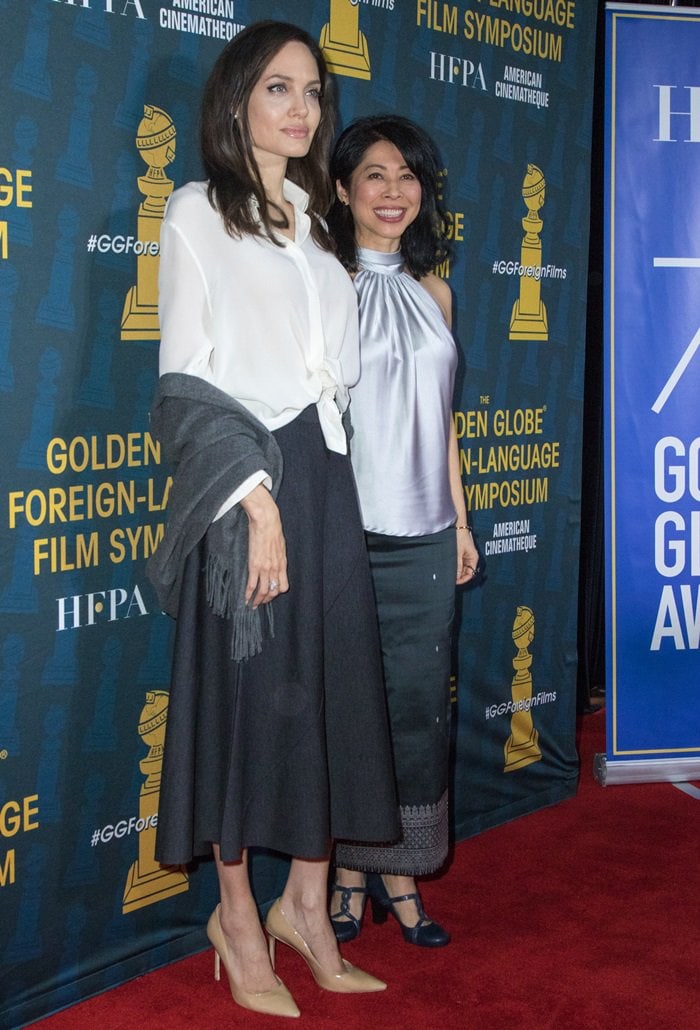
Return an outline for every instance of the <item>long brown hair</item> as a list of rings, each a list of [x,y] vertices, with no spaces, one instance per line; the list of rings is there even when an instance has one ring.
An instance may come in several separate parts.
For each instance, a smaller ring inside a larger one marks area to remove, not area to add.
[[[208,194],[210,202],[221,215],[227,232],[233,236],[247,235],[273,237],[274,228],[287,228],[289,223],[283,211],[267,199],[254,157],[248,117],[248,102],[253,89],[271,60],[288,42],[300,42],[308,48],[316,62],[321,86],[320,101],[321,118],[308,153],[304,158],[290,158],[287,167],[287,177],[308,192],[312,236],[323,249],[333,249],[322,219],[331,204],[332,190],[328,169],[330,148],[334,127],[334,108],[330,94],[331,87],[322,54],[316,42],[305,30],[289,23],[267,20],[250,25],[231,40],[219,55],[205,86],[201,115],[201,147],[204,166],[209,181]],[[251,203],[251,197],[257,201],[258,212]]]

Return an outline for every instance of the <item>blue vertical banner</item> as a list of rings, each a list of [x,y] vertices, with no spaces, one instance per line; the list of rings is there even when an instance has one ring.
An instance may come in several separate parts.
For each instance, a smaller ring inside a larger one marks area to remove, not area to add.
[[[605,429],[606,435],[607,753],[597,757],[597,776],[606,783],[669,779],[686,780],[700,777],[700,445],[698,410],[700,394],[700,137],[700,13],[691,10],[609,4],[606,13],[607,44],[606,149],[607,172]]]
[[[476,585],[459,592],[455,632],[452,824],[457,841],[570,796],[576,789],[575,715],[578,547],[592,100],[596,4],[583,0],[0,0],[0,395],[0,506],[0,1026],[18,1026],[207,945],[204,928],[218,891],[211,861],[186,869],[162,869],[153,858],[166,723],[172,622],[161,613],[143,568],[165,531],[171,477],[149,432],[148,411],[158,375],[157,285],[160,225],[169,195],[188,180],[201,179],[198,115],[204,81],[225,43],[250,23],[267,17],[296,22],[318,40],[335,79],[340,128],[358,116],[389,111],[411,117],[431,132],[438,146],[451,252],[436,271],[451,287],[460,364],[454,408],[465,497],[485,572]],[[276,896],[286,869],[284,859],[254,855],[254,887],[262,908]]]

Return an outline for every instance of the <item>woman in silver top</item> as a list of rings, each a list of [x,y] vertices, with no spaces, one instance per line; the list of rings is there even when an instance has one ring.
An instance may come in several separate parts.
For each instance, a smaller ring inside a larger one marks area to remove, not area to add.
[[[371,897],[375,921],[384,921],[390,912],[398,921],[406,941],[426,948],[447,945],[450,934],[424,914],[414,877],[440,869],[448,850],[448,776],[451,645],[455,585],[469,582],[477,572],[478,555],[468,523],[460,474],[457,441],[451,410],[457,355],[451,332],[451,294],[448,285],[431,271],[444,254],[444,219],[437,198],[438,162],[432,141],[416,124],[397,116],[374,116],[351,123],[337,142],[330,168],[338,197],[328,217],[340,259],[353,277],[359,301],[361,375],[351,394],[351,458],[357,482],[377,604],[402,830],[398,844],[382,846],[337,842],[331,914],[337,938],[343,942],[358,936],[367,895]]]

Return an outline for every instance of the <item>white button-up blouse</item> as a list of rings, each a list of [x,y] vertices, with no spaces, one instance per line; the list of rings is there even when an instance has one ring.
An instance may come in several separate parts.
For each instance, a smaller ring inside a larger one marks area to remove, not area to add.
[[[271,431],[288,424],[309,404],[316,404],[326,445],[333,451],[346,454],[347,444],[340,417],[349,402],[348,390],[360,377],[356,295],[348,274],[333,255],[321,249],[311,238],[307,193],[286,179],[283,196],[295,206],[295,240],[280,235],[281,247],[267,239],[248,236],[233,238],[226,232],[220,215],[209,205],[206,182],[190,182],[170,196],[162,224],[159,281],[159,309],[161,336],[159,374],[175,372],[199,376],[237,399]],[[241,499],[259,482],[270,481],[263,469],[238,488],[221,512]]]

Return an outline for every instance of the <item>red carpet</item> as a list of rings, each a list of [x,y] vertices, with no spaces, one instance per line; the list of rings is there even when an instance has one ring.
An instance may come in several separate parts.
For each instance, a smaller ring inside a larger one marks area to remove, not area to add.
[[[129,1030],[144,1027],[190,1030],[220,1026],[325,1028],[331,1026],[354,1030],[390,1028],[504,1030],[696,1030],[700,1025],[700,864],[697,857],[700,802],[667,783],[602,787],[592,780],[593,753],[604,750],[604,713],[583,716],[580,739],[582,780],[577,797],[458,844],[448,874],[423,886],[426,910],[452,930],[453,944],[433,952],[404,944],[394,920],[378,928],[367,918],[361,938],[344,948],[345,957],[389,982],[384,994],[352,997],[329,994],[316,987],[302,960],[284,946],[278,946],[278,969],[302,1009],[301,1021],[274,1019],[243,1011],[234,1004],[224,982],[214,983],[212,951],[173,964],[35,1024],[43,1030]]]

